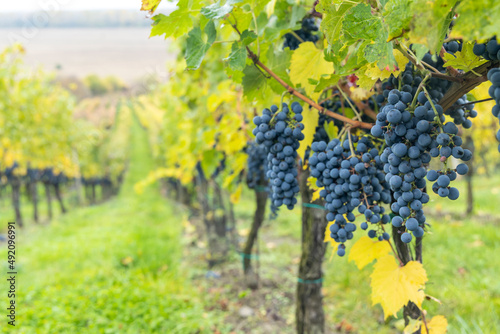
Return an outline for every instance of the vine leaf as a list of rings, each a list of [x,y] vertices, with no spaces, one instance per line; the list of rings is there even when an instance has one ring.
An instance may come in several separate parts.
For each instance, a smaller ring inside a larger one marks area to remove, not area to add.
[[[231,52],[228,57],[223,60],[227,61],[232,70],[238,71],[242,71],[245,68],[247,55],[247,50],[245,46],[240,47],[238,42],[233,42]]]
[[[337,128],[334,124],[334,122],[325,122],[324,124],[324,128],[327,134],[330,139],[333,139],[338,137],[338,126]]]
[[[233,5],[238,3],[242,1],[240,0],[229,0],[223,5],[222,6],[222,1],[218,1],[215,3],[202,8],[201,10],[201,14],[203,14],[206,18],[211,19],[219,19],[232,12],[232,11],[234,7]]]
[[[205,27],[204,32],[206,36],[206,42],[203,37],[201,29],[198,27],[193,28],[188,35],[187,42],[187,46],[185,54],[186,62],[188,69],[198,69],[206,53],[211,46],[214,42],[216,38],[216,31],[215,26],[213,21],[209,21]]]
[[[458,0],[437,0],[433,1],[421,0],[414,0],[411,5],[411,10],[408,12],[412,13],[413,19],[411,25],[411,30],[409,33],[410,40],[414,43],[426,45],[430,49],[431,53],[435,53],[439,51],[445,37],[449,30],[449,27],[454,15],[452,9]]]
[[[292,53],[289,49],[287,49],[280,51],[275,51],[274,48],[270,48],[263,59],[263,60],[267,65],[269,69],[277,75],[290,86],[292,85],[287,69],[289,68],[291,59]],[[277,94],[282,94],[285,88],[275,80],[269,79],[268,83],[271,89]]]
[[[353,8],[357,3],[356,1],[342,2],[336,1],[320,0],[316,8],[317,11],[323,14],[323,18],[320,26],[326,37],[329,43],[332,44],[341,37],[342,33],[342,28],[345,17],[351,8]]]
[[[444,316],[440,315],[436,315],[428,322],[427,326],[429,330],[428,332],[425,327],[426,326],[422,326],[422,334],[444,334],[447,332],[447,328],[448,324],[447,320]]]
[[[247,65],[243,72],[244,76],[242,82],[244,93],[245,98],[249,101],[259,101],[263,102],[267,99],[269,91],[269,87],[268,82],[266,78],[262,72],[258,70],[255,66],[251,65]]]
[[[446,67],[451,66],[457,69],[468,71],[473,71],[473,69],[487,62],[488,61],[477,56],[473,52],[474,42],[468,42],[463,45],[462,51],[457,52],[453,55],[449,53],[445,53],[443,59],[444,57]]]
[[[311,202],[313,202],[319,199],[320,197],[319,193],[322,188],[323,190],[323,187],[318,187],[316,183],[317,179],[311,176],[307,179],[307,183],[308,187],[312,192],[312,197]]]
[[[313,42],[306,42],[300,44],[299,48],[295,50],[291,58],[290,71],[290,79],[296,86],[300,85],[313,100],[317,100],[320,94],[319,92],[314,92],[315,88],[323,74],[331,74],[333,71],[333,64],[325,60],[323,51],[316,48]]]
[[[359,270],[363,269],[367,265],[380,258],[388,254],[391,250],[389,243],[385,241],[380,241],[372,239],[367,236],[363,236],[353,245],[349,253],[349,257],[348,258],[349,262],[354,261]]]
[[[412,334],[419,330],[421,328],[422,322],[420,319],[414,319],[410,318],[409,321],[408,325],[404,328],[403,333],[404,334]]]
[[[359,87],[367,90],[371,90],[374,85],[379,79],[384,80],[390,77],[391,73],[392,75],[397,76],[404,70],[406,65],[409,61],[403,54],[396,50],[393,50],[393,54],[396,61],[397,65],[392,71],[387,68],[381,69],[373,64],[368,64],[362,67],[357,73],[358,79],[357,83]]]
[[[304,124],[304,129],[302,132],[305,137],[300,143],[300,147],[296,150],[302,161],[305,161],[305,154],[306,150],[312,143],[318,122],[319,118],[319,114],[317,110],[311,108],[305,107],[302,113],[303,119],[302,123]]]
[[[193,25],[193,21],[190,12],[198,10],[201,6],[199,0],[189,1],[191,0],[180,0],[177,5],[178,8],[167,16],[163,14],[158,14],[153,17],[154,22],[151,30],[150,37],[165,35],[165,39],[170,37],[177,38],[186,34],[187,34]]]
[[[388,40],[392,40],[392,39],[402,35],[403,31],[408,30],[410,22],[413,16],[413,15],[410,9],[411,0],[390,0],[385,4],[383,13],[385,26],[387,27],[388,31]]]
[[[500,17],[500,2],[496,0],[475,0],[473,1],[461,1],[457,7],[457,11],[461,14],[457,18],[452,33],[452,37],[459,37],[468,40],[483,40],[495,35],[500,36],[500,27],[498,23],[498,17]]]
[[[428,279],[426,272],[421,263],[416,261],[410,261],[404,267],[399,267],[395,259],[392,255],[386,255],[377,260],[371,275],[372,299],[372,304],[381,304],[386,318],[392,315],[397,317],[397,312],[411,301],[420,307],[424,299],[423,288]]]
[[[243,44],[243,46],[247,46],[249,45],[257,39],[257,35],[252,31],[246,30],[242,32],[241,37],[241,41]]]
[[[148,11],[151,13],[153,13],[156,9],[162,0],[142,0],[141,12],[142,11]]]

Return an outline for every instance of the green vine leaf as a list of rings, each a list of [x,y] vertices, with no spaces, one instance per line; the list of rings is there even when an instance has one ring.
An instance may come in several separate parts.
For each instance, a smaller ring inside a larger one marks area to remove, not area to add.
[[[449,27],[453,18],[454,14],[453,8],[458,0],[437,0],[432,2],[425,0],[413,0],[410,11],[413,15],[409,36],[413,43],[416,43],[426,45],[433,54],[439,51],[441,47],[445,37],[449,30]]]
[[[473,71],[473,69],[487,62],[487,60],[482,59],[474,54],[473,51],[474,42],[468,42],[463,45],[462,51],[456,52],[454,55],[447,53],[444,54],[445,65],[446,67],[450,66],[454,68],[466,71]]]
[[[225,5],[222,5],[222,1],[218,1],[215,3],[202,8],[201,10],[201,14],[203,14],[206,18],[211,19],[219,19],[232,12],[232,11],[234,7],[233,5],[238,3],[242,1],[240,0],[228,0],[228,1],[223,4]]]
[[[226,58],[223,60],[228,62],[228,64],[231,68],[232,69],[237,71],[241,71],[245,68],[247,55],[247,50],[245,46],[240,46],[238,42],[234,42],[232,45],[232,49],[230,55]]]
[[[403,34],[403,31],[409,31],[409,25],[413,16],[412,12],[410,11],[410,7],[412,0],[390,0],[385,4],[383,13],[385,25],[388,31],[388,39],[391,40]]]
[[[495,35],[500,37],[500,25],[497,20],[500,16],[500,1],[496,0],[475,0],[473,1],[461,1],[457,7],[457,11],[459,15],[456,20],[453,30],[452,35],[460,36],[468,40],[483,40],[491,37]]]
[[[316,8],[317,11],[323,14],[323,18],[321,24],[321,30],[323,31],[328,42],[331,44],[338,40],[342,37],[342,32],[343,22],[350,9],[357,5],[358,1],[341,2],[337,1],[331,2],[327,0],[320,0]]]
[[[204,31],[204,35],[206,35],[206,42],[203,37],[201,29],[197,27],[191,30],[188,35],[187,42],[187,46],[185,54],[186,63],[188,69],[198,69],[206,53],[210,48],[214,42],[216,38],[216,31],[215,26],[213,21],[209,21],[205,27]]]
[[[152,26],[150,37],[165,35],[165,39],[170,37],[177,38],[186,34],[187,34],[193,25],[193,20],[189,11],[200,9],[200,0],[180,0],[177,5],[178,9],[174,11],[169,15],[159,14],[153,17],[154,22]]]

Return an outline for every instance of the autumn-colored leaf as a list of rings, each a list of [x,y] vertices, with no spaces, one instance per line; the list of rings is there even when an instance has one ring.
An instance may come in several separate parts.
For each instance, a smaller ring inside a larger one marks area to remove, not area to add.
[[[428,332],[425,327],[424,324],[421,328],[423,334],[444,334],[447,332],[447,328],[448,324],[447,320],[444,316],[440,315],[437,315],[432,318],[427,324]]]
[[[385,318],[392,315],[397,317],[397,312],[403,307],[411,301],[420,307],[424,297],[423,289],[427,278],[426,272],[421,263],[415,261],[411,261],[401,268],[392,255],[386,255],[380,258],[374,266],[374,270],[371,275],[372,301],[374,305],[378,303],[383,307]]]
[[[367,236],[363,236],[353,245],[351,250],[349,254],[349,261],[354,261],[359,270],[361,269],[375,260],[380,258],[388,254],[391,250],[389,243],[386,241],[378,241],[378,239],[372,239]]]
[[[317,110],[307,107],[305,107],[302,113],[303,118],[302,122],[304,125],[304,129],[302,132],[304,135],[304,139],[300,142],[300,146],[297,151],[300,158],[304,161],[305,159],[305,154],[306,150],[312,143],[318,122],[319,118],[319,114]]]
[[[148,11],[151,13],[153,13],[156,9],[162,0],[142,0],[141,12],[142,11]]]
[[[294,85],[300,85],[305,90],[307,95],[316,100],[319,96],[321,92],[314,92],[316,86],[319,82],[322,75],[329,75],[333,73],[333,64],[325,60],[323,50],[318,49],[313,42],[306,42],[300,44],[299,48],[295,50],[291,58],[290,71],[290,78]]]

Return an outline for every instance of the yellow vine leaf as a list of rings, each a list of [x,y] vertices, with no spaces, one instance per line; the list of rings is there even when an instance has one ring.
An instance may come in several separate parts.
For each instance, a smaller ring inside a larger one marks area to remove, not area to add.
[[[387,68],[381,70],[375,63],[371,64],[368,64],[360,68],[357,74],[358,78],[357,84],[359,88],[370,91],[374,85],[379,79],[383,81],[384,80],[390,77],[391,73],[392,75],[397,76],[404,70],[406,65],[409,61],[402,53],[396,50],[393,50],[393,54],[395,58],[398,65],[393,71]]]
[[[316,184],[317,179],[313,177],[309,177],[307,181],[308,188],[312,191],[313,191],[312,196],[311,202],[313,202],[319,199],[320,197],[319,193],[322,188],[318,187]]]
[[[426,272],[421,263],[414,261],[410,261],[404,267],[399,267],[392,255],[386,255],[380,258],[374,266],[374,270],[371,275],[372,299],[372,304],[381,304],[386,318],[392,315],[397,317],[397,312],[410,301],[414,302],[417,306],[421,307],[424,297],[423,289],[427,278]]]
[[[142,0],[141,12],[142,11],[148,11],[151,13],[153,13],[161,2],[161,0]]]
[[[417,330],[421,328],[422,322],[421,320],[413,319],[410,318],[409,323],[404,329],[403,332],[403,334],[412,334],[416,332]]]
[[[338,137],[338,126],[337,128],[334,124],[334,122],[325,122],[324,127],[325,130],[327,134],[330,139],[333,139]]]
[[[421,327],[422,329],[422,333],[425,334],[443,334],[447,332],[447,328],[448,324],[447,320],[444,316],[440,315],[436,315],[428,322],[427,327],[429,331],[426,330],[425,325]]]
[[[320,190],[317,190],[313,192],[312,196],[312,200],[313,202],[319,199],[320,198],[319,191]]]
[[[314,100],[316,100],[322,92],[313,92],[322,75],[327,74],[332,74],[334,70],[333,68],[333,64],[325,60],[323,50],[316,48],[315,44],[311,42],[300,43],[299,48],[295,50],[291,58],[290,71],[290,78],[294,85],[300,85],[306,92],[306,94]]]
[[[238,203],[241,197],[242,190],[242,186],[241,184],[237,187],[236,191],[231,194],[230,195],[230,199],[231,203],[236,204]]]
[[[352,87],[350,88],[351,92],[351,98],[355,101],[360,101],[365,100],[371,96],[372,95],[374,95],[367,89],[366,89],[359,87]]]
[[[305,137],[301,142],[297,152],[300,158],[304,161],[305,159],[305,154],[307,147],[311,146],[313,139],[315,131],[316,133],[316,128],[318,124],[319,117],[319,113],[314,109],[306,107],[302,113],[303,119],[302,123],[304,124],[304,129],[302,132]]]
[[[398,69],[396,71],[392,72],[395,75],[393,76],[397,76],[403,71],[404,71],[406,65],[408,64],[409,60],[409,59],[400,52],[398,50],[394,49],[393,52],[393,54],[395,58],[398,65]]]
[[[356,265],[360,270],[375,260],[380,258],[388,254],[391,250],[389,243],[385,241],[378,241],[378,239],[372,239],[367,236],[363,236],[353,245],[350,251],[348,258],[349,262],[354,261]]]

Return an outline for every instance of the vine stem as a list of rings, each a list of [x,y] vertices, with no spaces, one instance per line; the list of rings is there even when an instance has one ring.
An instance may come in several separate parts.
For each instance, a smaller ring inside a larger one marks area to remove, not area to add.
[[[291,34],[298,40],[302,43],[304,43],[304,41],[301,37],[297,35],[298,34],[294,32],[296,31],[290,30],[289,33]]]
[[[352,103],[349,98],[341,88],[341,87],[337,85],[338,90],[339,90],[344,98],[348,103],[351,108],[356,115],[356,118],[359,120],[361,120],[361,116],[358,111],[357,109]]]
[[[374,120],[376,120],[377,114],[367,105],[361,102],[354,99],[353,98],[354,103],[358,108],[359,110],[363,111],[364,114]],[[340,84],[340,87],[343,92],[350,97],[351,96],[351,92],[348,87],[344,84]]]
[[[358,127],[365,129],[370,129],[373,127],[373,123],[369,123],[353,120],[349,118],[339,114],[337,114],[321,106],[311,99],[296,90],[285,82],[277,75],[260,61],[258,56],[253,52],[252,52],[248,46],[246,46],[248,57],[253,61],[256,66],[261,68],[265,72],[267,73],[279,83],[291,94],[302,100],[310,105],[321,113],[326,115],[330,117],[349,124],[354,128]],[[237,33],[241,36],[241,33],[235,24],[231,24]]]
[[[462,104],[459,104],[457,108],[473,104],[495,100],[494,98],[488,98],[486,99],[478,100]]]
[[[438,122],[439,124],[440,130],[443,134],[443,125],[441,121],[439,113],[437,111],[430,95],[425,87],[422,87],[423,90],[427,98],[428,99],[435,114]]]
[[[426,334],[429,334],[429,331],[428,326],[424,312],[424,311],[422,308],[420,311],[422,317],[422,321],[423,320],[426,331]]]
[[[413,100],[411,104],[411,108],[413,109],[416,104],[419,92],[422,90],[427,80],[429,79],[430,75],[426,75],[419,85],[415,94]]]
[[[354,146],[353,146],[351,133],[350,126],[347,131],[348,131],[348,136],[349,144],[352,157],[353,156],[355,156]]]

